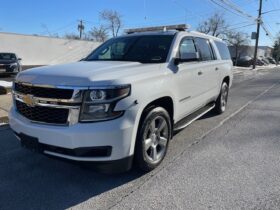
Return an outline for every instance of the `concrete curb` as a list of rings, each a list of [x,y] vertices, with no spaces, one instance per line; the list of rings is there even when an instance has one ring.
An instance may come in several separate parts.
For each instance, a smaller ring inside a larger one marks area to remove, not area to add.
[[[3,116],[1,117],[0,118],[0,126],[4,126],[8,124],[9,122],[8,116]]]
[[[6,130],[10,128],[9,124],[3,124],[1,125],[0,123],[0,131]]]
[[[11,92],[12,88],[12,82],[8,82],[0,80],[0,95],[3,95]]]
[[[12,90],[12,88],[8,88],[0,86],[0,95],[4,95],[10,93]]]

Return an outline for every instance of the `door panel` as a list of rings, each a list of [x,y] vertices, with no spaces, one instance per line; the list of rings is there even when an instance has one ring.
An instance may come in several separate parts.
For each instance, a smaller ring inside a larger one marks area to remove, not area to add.
[[[207,102],[216,96],[218,87],[219,75],[219,66],[214,53],[213,49],[210,44],[209,40],[202,38],[196,38],[195,41],[196,47],[197,47],[200,54],[201,59],[200,66],[202,72],[201,79],[201,94],[200,96],[201,104],[203,104]]]
[[[199,68],[199,64],[196,62],[192,63],[184,63],[179,65],[179,69],[176,75],[176,80],[179,87],[178,86],[179,92],[178,91],[179,98],[179,102],[181,117],[183,117],[189,114],[193,111],[198,108],[200,102],[199,101],[199,97],[198,97],[201,93],[201,78],[198,74],[198,73],[201,69]]]
[[[200,95],[201,89],[200,78],[198,72],[200,71],[199,66],[199,62],[185,62],[187,63],[182,63],[178,65],[178,70],[175,76],[175,83],[177,87],[178,98],[179,118],[182,118],[189,114],[197,108],[198,104],[197,96]],[[182,39],[179,48],[179,57],[181,58],[183,54],[192,53],[198,52],[195,46],[194,41],[191,37],[187,37]]]

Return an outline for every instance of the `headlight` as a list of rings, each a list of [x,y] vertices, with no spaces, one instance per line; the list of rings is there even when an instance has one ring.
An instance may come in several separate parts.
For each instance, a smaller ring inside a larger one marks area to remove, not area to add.
[[[16,63],[12,63],[11,62],[10,67],[15,67],[19,65]]]
[[[80,121],[83,122],[91,122],[98,121],[111,120],[120,117],[125,112],[123,111],[114,111],[115,106],[118,101],[130,95],[130,85],[126,85],[124,86],[118,86],[106,89],[94,89],[85,91],[83,101],[83,103],[80,115]]]

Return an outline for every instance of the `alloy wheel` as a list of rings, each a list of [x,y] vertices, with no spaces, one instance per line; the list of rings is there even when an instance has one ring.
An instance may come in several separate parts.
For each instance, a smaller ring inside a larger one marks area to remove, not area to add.
[[[154,164],[155,164],[161,161],[164,157],[166,152],[169,134],[169,131],[167,122],[165,118],[161,116],[157,116],[148,123],[145,129],[144,136],[143,147],[144,151],[144,155],[148,161]]]

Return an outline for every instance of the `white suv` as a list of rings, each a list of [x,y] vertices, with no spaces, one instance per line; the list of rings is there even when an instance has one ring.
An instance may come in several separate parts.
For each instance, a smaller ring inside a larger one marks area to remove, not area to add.
[[[97,48],[87,57],[79,62],[62,65],[42,67],[20,72],[16,78],[13,89],[14,105],[9,114],[10,125],[23,146],[51,156],[77,161],[94,162],[97,169],[105,172],[128,171],[134,162],[142,169],[146,171],[152,170],[159,165],[166,155],[168,144],[173,135],[173,131],[182,129],[215,107],[216,113],[223,113],[226,107],[229,88],[232,83],[232,63],[228,49],[225,43],[217,38],[196,32],[187,32],[182,30],[183,26],[178,25],[173,27],[166,27],[161,31],[151,31],[159,28],[148,28],[149,33],[142,30],[129,30],[127,35],[111,39]]]

